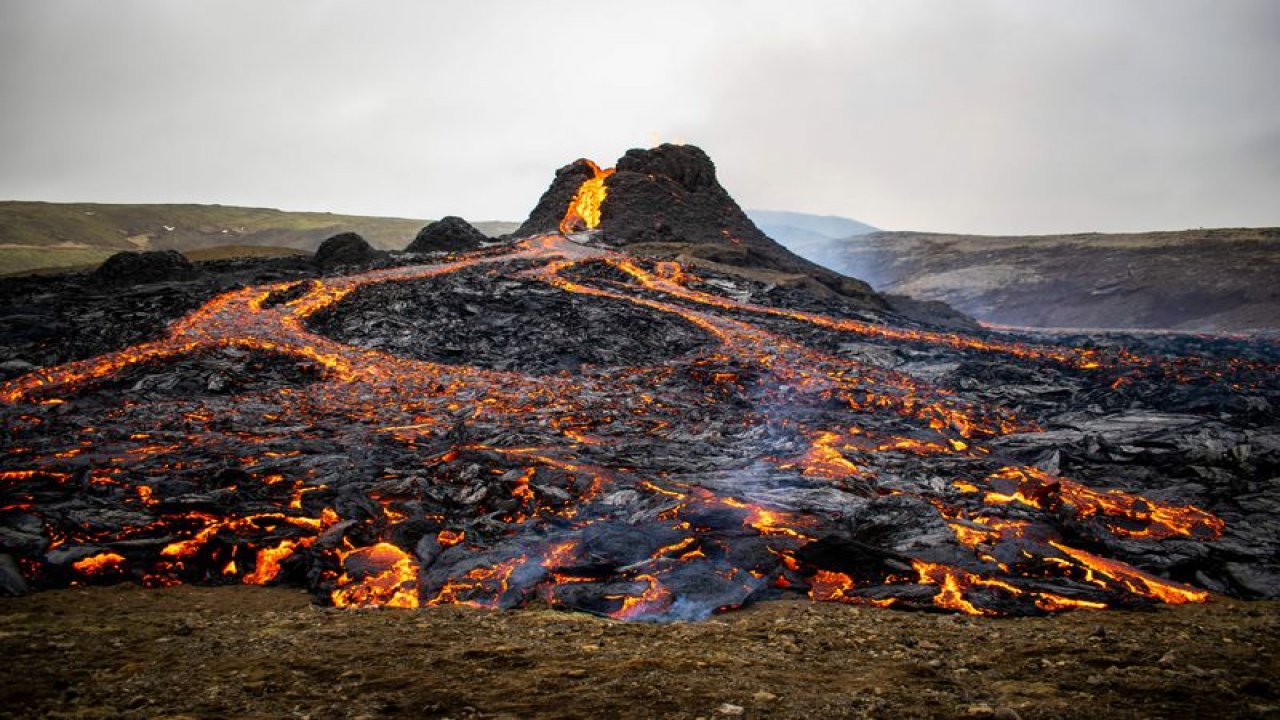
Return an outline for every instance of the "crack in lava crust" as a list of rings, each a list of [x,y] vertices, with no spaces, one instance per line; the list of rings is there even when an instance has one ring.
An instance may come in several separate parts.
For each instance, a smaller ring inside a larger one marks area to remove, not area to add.
[[[173,325],[165,338],[91,359],[37,371],[0,386],[9,433],[0,485],[0,511],[39,528],[45,542],[18,553],[25,576],[39,587],[134,578],[155,586],[183,582],[303,583],[334,604],[408,607],[448,603],[510,608],[537,598],[562,607],[629,619],[694,619],[780,592],[802,592],[817,600],[994,615],[1206,600],[1206,593],[1076,545],[1106,535],[1134,542],[1212,542],[1224,532],[1222,520],[1196,507],[1164,504],[1117,490],[1097,491],[1034,468],[997,463],[983,440],[1037,428],[1007,411],[962,400],[911,376],[824,353],[745,320],[751,314],[779,317],[832,331],[1056,364],[1078,372],[1149,368],[1150,358],[896,328],[735,301],[690,289],[686,272],[672,262],[646,267],[635,258],[550,235],[443,263],[248,288],[222,295]],[[712,350],[650,366],[542,376],[439,364],[343,344],[308,331],[304,323],[365,285],[416,280],[513,260],[538,263],[518,274],[580,296],[608,298],[684,319],[716,339]],[[321,368],[323,381],[220,399],[180,398],[148,404],[125,400],[91,425],[67,427],[77,395],[129,368],[227,347],[295,359]],[[881,485],[876,468],[888,453],[937,461],[956,478],[947,484]],[[849,517],[899,516],[929,542],[875,544],[847,535]],[[112,525],[87,524],[68,498],[86,493],[117,509]],[[598,267],[624,272],[632,284],[567,279],[565,270]]]

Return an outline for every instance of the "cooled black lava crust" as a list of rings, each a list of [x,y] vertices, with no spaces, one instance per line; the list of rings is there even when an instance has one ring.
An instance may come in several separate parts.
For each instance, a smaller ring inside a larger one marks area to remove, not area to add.
[[[713,346],[714,339],[686,320],[620,300],[572,294],[534,280],[495,273],[492,269],[476,269],[418,281],[372,285],[361,288],[332,308],[311,318],[310,330],[343,343],[381,350],[398,356],[441,363],[541,374],[575,370],[583,366],[612,367],[656,364]]]

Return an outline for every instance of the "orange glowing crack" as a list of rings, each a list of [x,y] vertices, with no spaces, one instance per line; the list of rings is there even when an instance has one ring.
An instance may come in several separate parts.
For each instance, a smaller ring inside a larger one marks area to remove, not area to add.
[[[1106,523],[1110,532],[1127,537],[1159,539],[1174,536],[1197,537],[1215,539],[1221,536],[1226,524],[1216,516],[1193,506],[1177,506],[1165,504],[1118,490],[1096,491],[1068,479],[1050,475],[1034,467],[1004,467],[987,480],[1011,480],[1018,483],[1013,491],[1006,493],[989,490],[983,498],[989,504],[1015,503],[1046,510],[1048,504],[1061,502],[1072,508],[1077,518],[1082,519],[1097,516],[1109,519]]]
[[[1077,562],[1086,572],[1086,581],[1106,587],[1107,583],[1097,576],[1111,580],[1133,594],[1156,599],[1167,604],[1205,603],[1209,596],[1207,592],[1156,577],[1122,562],[1101,557],[1051,540],[1049,544]]]

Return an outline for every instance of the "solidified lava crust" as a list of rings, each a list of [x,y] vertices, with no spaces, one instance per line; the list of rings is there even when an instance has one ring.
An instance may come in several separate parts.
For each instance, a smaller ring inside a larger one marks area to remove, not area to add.
[[[420,281],[371,285],[356,291],[329,310],[313,318],[307,326],[319,334],[344,343],[381,350],[397,356],[449,364],[539,374],[576,370],[583,365],[614,367],[654,364],[708,347],[713,341],[707,333],[675,315],[653,312],[622,300],[600,298],[588,303],[570,293],[536,280],[499,275],[491,269],[471,269]]]

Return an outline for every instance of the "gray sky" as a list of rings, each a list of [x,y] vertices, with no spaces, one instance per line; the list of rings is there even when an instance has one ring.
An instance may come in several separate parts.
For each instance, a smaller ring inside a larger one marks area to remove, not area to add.
[[[743,206],[844,215],[887,228],[990,233],[1101,231],[1280,225],[1280,3],[1273,0],[983,0],[618,2],[379,0],[0,0],[0,198],[116,202],[200,202],[417,217],[459,214],[471,219],[523,219],[560,165],[583,155],[608,164],[628,148],[675,140],[698,144],[716,160],[722,181]]]

